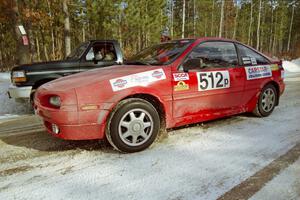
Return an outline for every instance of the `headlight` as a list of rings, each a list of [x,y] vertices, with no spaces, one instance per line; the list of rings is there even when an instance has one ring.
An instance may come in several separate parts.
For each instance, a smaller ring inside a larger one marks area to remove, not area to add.
[[[61,105],[61,100],[59,96],[51,96],[49,99],[49,104],[56,107],[60,107]]]
[[[26,75],[24,71],[13,71],[12,74],[12,81],[15,82],[26,82]]]

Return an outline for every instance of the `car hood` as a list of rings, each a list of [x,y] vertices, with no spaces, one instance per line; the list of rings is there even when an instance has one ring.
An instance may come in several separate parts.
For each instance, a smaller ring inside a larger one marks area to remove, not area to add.
[[[28,72],[46,70],[51,70],[59,68],[63,67],[62,68],[74,67],[74,65],[78,65],[78,61],[74,60],[59,60],[57,61],[41,62],[29,64],[20,65],[13,68],[12,71],[16,71],[20,70],[24,71],[23,70]]]
[[[162,67],[160,66],[147,66],[127,65],[115,65],[113,66],[95,69],[80,73],[60,78],[45,84],[42,87],[48,90],[59,91],[65,91],[71,89],[76,88],[95,83],[100,83],[104,81],[108,81],[112,79],[129,75],[146,71],[154,70]]]

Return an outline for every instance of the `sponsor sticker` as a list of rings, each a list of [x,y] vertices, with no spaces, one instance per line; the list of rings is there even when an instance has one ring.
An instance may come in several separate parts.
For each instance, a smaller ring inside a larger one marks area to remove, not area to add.
[[[251,64],[252,63],[250,57],[242,57],[243,64],[246,65]]]
[[[182,81],[189,80],[189,74],[187,73],[173,73],[174,82],[175,81]]]
[[[257,65],[257,63],[256,58],[252,57],[250,58],[251,60],[252,65]]]
[[[180,91],[189,90],[189,85],[187,84],[183,81],[179,81],[177,84],[177,85],[174,86],[174,91]]]
[[[262,78],[271,77],[272,75],[272,71],[270,66],[268,65],[265,65],[261,66],[253,66],[245,67],[247,78],[247,80],[259,79]]]
[[[152,77],[157,78],[155,79],[159,79],[164,75],[163,72],[156,70],[152,73]]]
[[[163,69],[155,69],[157,70],[152,70],[139,73],[133,74],[126,76],[120,77],[113,79],[110,80],[110,83],[113,91],[117,91],[133,87],[138,86],[145,86],[153,82],[166,79],[165,73],[164,73]]]
[[[279,69],[279,68],[278,64],[272,64],[271,66],[271,70],[274,71],[280,70]]]
[[[126,86],[127,82],[126,80],[122,79],[118,79],[114,82],[113,83],[114,87],[119,88],[124,88]]]

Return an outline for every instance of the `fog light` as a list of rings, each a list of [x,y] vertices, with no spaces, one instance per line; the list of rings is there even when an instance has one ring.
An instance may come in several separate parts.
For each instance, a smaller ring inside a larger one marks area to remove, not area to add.
[[[52,124],[52,132],[56,134],[58,134],[60,132],[59,128],[56,124]]]

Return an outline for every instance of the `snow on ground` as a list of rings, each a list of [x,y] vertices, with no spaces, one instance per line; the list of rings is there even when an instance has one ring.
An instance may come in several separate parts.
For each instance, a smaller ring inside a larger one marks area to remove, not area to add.
[[[261,199],[268,200],[273,200],[277,199],[288,200],[288,199],[293,200],[300,199],[300,159],[294,163],[285,170],[278,175],[272,180],[268,183],[257,193],[253,196],[252,196],[251,200]]]
[[[18,115],[26,114],[30,113],[30,109],[27,103],[18,103],[13,99],[9,99],[8,94],[7,95],[8,88],[11,83],[10,82],[10,77],[9,73],[0,73],[0,120],[7,117],[11,118],[12,117]]]
[[[288,72],[300,72],[300,58],[298,58],[298,59],[290,61],[283,61],[283,68]]]
[[[10,138],[0,136],[0,160],[8,160],[0,164],[0,199],[129,199],[141,199],[145,200],[162,199],[200,199],[208,200],[217,198],[268,165],[275,159],[284,154],[296,144],[300,142],[300,127],[299,123],[300,113],[300,81],[287,79],[287,88],[281,100],[280,104],[268,118],[258,118],[246,115],[242,115],[207,123],[203,127],[195,126],[171,131],[168,138],[154,144],[148,150],[133,154],[122,154],[103,148],[72,148],[68,150],[61,150],[57,147],[50,146],[48,151],[47,145],[64,142],[51,137],[44,132],[39,132],[24,136],[16,135]],[[7,158],[5,152],[11,152]]]

